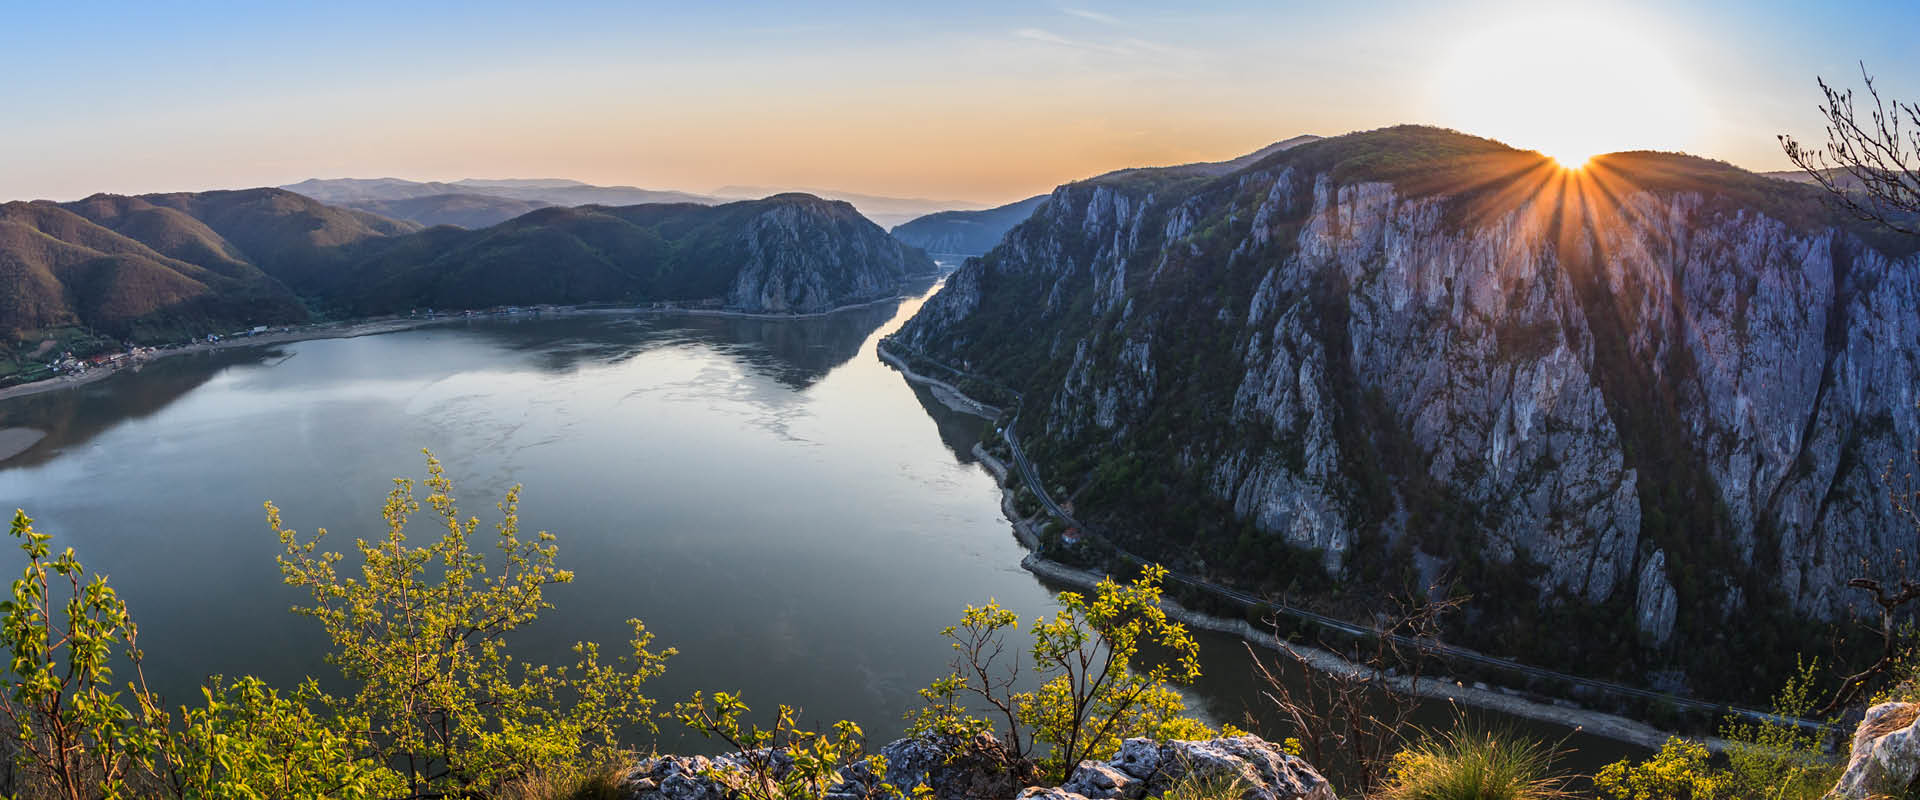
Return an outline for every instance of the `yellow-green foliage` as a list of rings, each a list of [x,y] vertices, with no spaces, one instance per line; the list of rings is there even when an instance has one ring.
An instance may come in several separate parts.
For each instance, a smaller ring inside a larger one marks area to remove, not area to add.
[[[1727,779],[1735,796],[1755,800],[1817,800],[1825,795],[1839,777],[1842,765],[1822,752],[1822,733],[1780,721],[1728,721],[1721,733],[1728,743],[1726,754],[1729,765]],[[1802,662],[1798,672],[1775,698],[1773,713],[1784,718],[1812,718],[1817,703],[1814,699],[1818,661]]]
[[[1537,741],[1488,733],[1475,733],[1459,727],[1442,737],[1429,737],[1394,755],[1380,800],[1544,800],[1566,796],[1562,790],[1563,780],[1552,773],[1553,752],[1550,747]]]
[[[1653,758],[1636,764],[1624,760],[1607,766],[1594,779],[1604,797],[1623,800],[1820,800],[1837,780],[1843,765],[1823,753],[1821,734],[1786,722],[1786,718],[1803,718],[1812,715],[1818,662],[1802,662],[1797,676],[1789,680],[1775,700],[1774,712],[1781,720],[1728,720],[1721,733],[1727,743],[1725,768],[1714,766],[1704,744],[1677,738],[1670,739]]]
[[[127,778],[156,744],[147,727],[120,699],[113,687],[112,658],[125,655],[137,666],[136,630],[125,605],[100,575],[88,575],[70,547],[54,556],[49,535],[36,531],[24,511],[15,510],[9,532],[28,559],[23,575],[12,583],[10,598],[0,603],[0,649],[7,653],[3,680],[8,694],[0,708],[13,735],[17,764],[27,780],[47,783],[66,796],[128,796]]]
[[[366,718],[344,717],[317,712],[331,704],[311,679],[284,696],[254,677],[229,681],[214,675],[202,689],[204,706],[182,709],[174,735],[163,739],[153,760],[153,778],[178,797],[212,800],[269,800],[273,798],[322,797],[350,800],[389,797],[404,793],[405,788],[398,775],[369,758]]]
[[[616,748],[618,731],[633,725],[651,725],[652,701],[639,692],[642,682],[661,673],[672,650],[650,651],[651,636],[637,619],[628,621],[633,635],[617,664],[604,662],[595,643],[575,644],[576,663],[569,668],[513,663],[503,639],[550,607],[543,594],[547,586],[571,582],[572,574],[555,566],[555,538],[544,531],[523,539],[517,528],[518,486],[506,493],[492,543],[495,559],[473,546],[478,518],[462,518],[441,465],[429,455],[426,502],[439,533],[419,547],[410,543],[406,529],[412,515],[422,509],[412,480],[398,479],[384,506],[385,537],[354,542],[362,563],[357,576],[336,571],[341,554],[317,550],[326,530],[303,542],[294,531],[282,529],[278,510],[267,503],[268,519],[285,548],[280,564],[286,583],[310,590],[314,604],[294,610],[321,622],[334,646],[329,660],[355,688],[349,697],[319,699],[336,715],[370,721],[372,755],[402,774],[407,791],[416,796],[456,792],[501,784],[523,774],[546,771]]]
[[[140,681],[136,630],[124,605],[102,578],[88,575],[70,549],[57,555],[23,512],[16,512],[11,527],[29,564],[0,608],[0,651],[7,652],[3,713],[16,768],[3,791],[69,798],[170,797],[221,800],[306,797],[359,798],[482,796],[561,780],[580,798],[613,784],[578,772],[577,765],[610,763],[622,729],[651,725],[653,702],[638,691],[642,682],[660,673],[671,650],[649,651],[650,637],[635,619],[628,648],[619,659],[603,660],[592,642],[575,645],[576,662],[566,667],[518,664],[509,656],[503,639],[547,610],[544,589],[573,577],[556,566],[554,537],[544,532],[523,540],[517,529],[517,488],[506,495],[489,556],[471,545],[479,521],[460,517],[447,476],[429,455],[426,500],[440,530],[420,546],[408,543],[407,521],[422,508],[410,480],[398,480],[385,505],[386,536],[356,542],[361,564],[355,572],[335,571],[344,556],[318,549],[320,533],[308,541],[281,527],[278,512],[268,503],[268,518],[286,549],[279,562],[287,583],[310,590],[314,605],[294,610],[320,621],[334,644],[327,660],[339,668],[352,689],[345,697],[328,696],[310,679],[286,694],[252,678],[208,680],[198,705],[168,713]],[[134,680],[116,692],[110,663],[131,664]]]
[[[954,671],[920,692],[928,702],[915,719],[912,730],[963,734],[993,729],[994,724],[974,715],[965,700],[982,702],[1002,719],[1004,735],[1015,754],[1032,757],[1037,745],[1046,745],[1036,760],[1047,775],[1059,780],[1080,760],[1112,756],[1124,738],[1143,736],[1164,740],[1211,737],[1215,732],[1184,714],[1185,706],[1174,686],[1189,684],[1199,677],[1198,645],[1183,625],[1168,618],[1159,604],[1165,568],[1148,565],[1134,583],[1124,586],[1105,578],[1091,597],[1071,591],[1057,597],[1062,608],[1052,618],[1035,620],[1029,657],[1043,681],[1038,690],[1015,691],[1019,663],[999,663],[1007,632],[1018,629],[1017,615],[994,604],[965,609],[961,624],[942,631],[957,652]],[[1136,663],[1142,646],[1149,644],[1167,657],[1150,664]]]
[[[1602,797],[1614,800],[1713,800],[1727,796],[1731,788],[1730,775],[1709,765],[1710,751],[1698,742],[1675,737],[1669,739],[1652,758],[1638,763],[1623,760],[1604,767],[1595,777],[1595,784]]]

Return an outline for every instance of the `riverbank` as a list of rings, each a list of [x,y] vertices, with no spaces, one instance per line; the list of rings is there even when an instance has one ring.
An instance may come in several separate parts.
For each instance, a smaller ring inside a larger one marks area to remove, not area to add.
[[[850,304],[823,311],[798,314],[782,314],[674,307],[593,307],[565,306],[503,314],[489,313],[470,316],[462,313],[424,318],[372,318],[316,325],[304,328],[212,342],[199,342],[171,348],[153,349],[111,364],[92,367],[81,373],[59,376],[0,389],[0,401],[48,392],[76,388],[100,381],[128,368],[138,369],[144,363],[166,357],[235,348],[263,346],[301,341],[369,336],[475,319],[525,315],[558,316],[600,316],[679,315],[774,320],[811,319],[902,300],[908,295],[902,294]],[[0,438],[0,461],[16,455],[32,443],[9,452],[8,441]]]
[[[968,396],[958,388],[944,381],[914,372],[905,362],[889,353],[885,347],[880,347],[875,349],[882,361],[895,368],[912,382],[927,386],[938,400],[948,407],[960,412],[994,420],[1002,413],[1003,409],[980,402]]]
[[[0,462],[3,462],[25,451],[45,437],[45,432],[36,429],[26,428],[0,428]]]
[[[1427,677],[1415,682],[1401,675],[1380,678],[1390,690],[1566,727],[1654,751],[1675,734],[1629,718],[1575,706],[1544,703],[1522,697],[1518,691],[1467,684],[1438,677]],[[1323,648],[1283,641],[1240,618],[1224,618],[1194,611],[1167,599],[1161,605],[1171,617],[1191,627],[1227,634],[1269,651],[1295,654],[1314,669],[1333,675],[1366,675],[1369,670]],[[1023,517],[1014,506],[1014,493],[1008,483],[1012,468],[976,444],[971,452],[994,475],[1002,490],[1002,512],[1012,525],[1017,539],[1030,552],[1021,560],[1021,567],[1047,580],[1090,591],[1108,576],[1042,558],[1036,520]],[[1000,410],[972,400],[947,383],[914,372],[880,348],[881,358],[909,380],[953,394],[954,402],[935,391],[936,397],[956,411],[997,419]],[[1725,741],[1716,738],[1689,737],[1704,741],[1715,753],[1724,749]]]
[[[356,337],[389,333],[460,318],[415,319],[410,318],[376,318],[364,320],[322,324],[304,328],[212,342],[198,342],[176,347],[149,350],[137,356],[129,356],[115,363],[88,368],[85,372],[52,378],[0,389],[0,401],[47,392],[75,388],[97,382],[128,368],[136,369],[144,363],[173,356],[308,340]]]

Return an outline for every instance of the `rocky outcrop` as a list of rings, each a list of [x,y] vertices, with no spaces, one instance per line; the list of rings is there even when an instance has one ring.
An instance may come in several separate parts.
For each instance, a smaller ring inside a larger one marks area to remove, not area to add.
[[[1856,730],[1846,768],[1828,797],[1832,800],[1867,800],[1874,798],[1907,796],[1908,789],[1920,780],[1920,705],[1905,703],[1886,703],[1872,707]]]
[[[1430,129],[1394,129],[1307,144],[1215,178],[1146,171],[1063,186],[989,256],[966,263],[889,344],[1023,390],[1019,430],[1048,482],[1068,487],[1086,517],[1141,553],[1198,569],[1192,553],[1230,547],[1253,579],[1270,540],[1317,553],[1326,572],[1348,581],[1363,550],[1373,572],[1479,576],[1465,590],[1513,597],[1513,582],[1528,586],[1540,605],[1615,603],[1634,614],[1651,652],[1672,654],[1720,635],[1759,591],[1807,619],[1832,619],[1847,611],[1846,578],[1920,548],[1920,534],[1894,514],[1877,474],[1920,439],[1920,261],[1877,247],[1798,188],[1681,155],[1635,154],[1605,159],[1571,180],[1499,145]],[[1458,164],[1511,163],[1494,175],[1414,180]],[[1371,165],[1433,151],[1459,154],[1386,173]],[[1186,531],[1237,530],[1225,544]]]
[[[1159,795],[1188,777],[1236,787],[1242,800],[1335,800],[1329,783],[1304,761],[1255,736],[1158,743],[1149,739],[1128,739],[1111,761],[1083,761],[1061,787],[1025,786],[1032,773],[1012,769],[1018,759],[1009,759],[991,734],[969,739],[947,736],[910,737],[893,742],[881,751],[888,764],[883,783],[861,769],[851,770],[829,795],[847,798],[913,797],[916,786],[925,786],[938,800],[1138,800]],[[749,758],[761,760],[776,781],[793,765],[782,752],[757,751],[729,756],[658,756],[644,761],[625,776],[623,785],[632,800],[739,800],[741,774]]]
[[[953,736],[928,735],[898,739],[881,750],[887,766],[884,782],[910,796],[916,786],[927,786],[936,800],[982,800],[1011,797],[1035,778],[1032,768],[1006,752],[1002,744],[991,734],[981,733],[969,741]]]
[[[1675,617],[1677,613],[1677,595],[1666,572],[1666,561],[1664,551],[1657,550],[1644,563],[1637,581],[1636,618],[1638,630],[1656,645],[1664,645],[1672,636]]]
[[[854,302],[894,296],[905,277],[932,274],[934,266],[922,253],[901,245],[855,211],[849,204],[798,195],[780,195],[762,202],[769,207],[749,220],[740,234],[745,253],[726,295],[727,307],[769,313],[816,313]]]
[[[1126,740],[1117,756],[1108,762],[1082,761],[1066,783],[1056,789],[1029,788],[1021,793],[1021,800],[1036,800],[1043,797],[1053,800],[1137,800],[1164,795],[1172,786],[1185,780],[1207,781],[1237,788],[1240,800],[1336,800],[1330,784],[1305,761],[1254,735],[1201,741],[1174,741],[1163,743],[1141,738]]]

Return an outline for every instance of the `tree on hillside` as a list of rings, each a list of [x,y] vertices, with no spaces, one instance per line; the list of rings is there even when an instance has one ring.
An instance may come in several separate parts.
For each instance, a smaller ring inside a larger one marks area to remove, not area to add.
[[[1859,218],[1909,235],[1920,236],[1920,103],[1883,100],[1862,63],[1866,97],[1857,110],[1853,89],[1837,90],[1822,78],[1817,79],[1825,98],[1820,110],[1826,121],[1827,143],[1823,146],[1805,146],[1788,134],[1777,137],[1789,158],[1835,198],[1838,204]]]

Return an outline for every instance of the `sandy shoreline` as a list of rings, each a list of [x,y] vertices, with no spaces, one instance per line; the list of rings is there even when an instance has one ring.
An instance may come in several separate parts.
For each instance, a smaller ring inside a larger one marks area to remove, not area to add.
[[[40,441],[46,435],[44,431],[30,428],[0,428],[0,463],[24,452]]]
[[[1482,689],[1429,676],[1414,684],[1403,676],[1385,679],[1392,688],[1422,696],[1580,730],[1585,733],[1656,751],[1673,734],[1639,721],[1594,710],[1536,702],[1496,688]],[[994,474],[1002,487],[1002,512],[1013,526],[1019,542],[1030,551],[1021,561],[1022,568],[1042,577],[1082,589],[1092,589],[1106,576],[1046,559],[1039,555],[1040,540],[1031,520],[1023,519],[1013,505],[1013,492],[1005,487],[1010,468],[976,443],[972,453]],[[1238,618],[1229,619],[1195,612],[1169,600],[1161,603],[1170,616],[1189,626],[1236,636],[1249,644],[1279,653],[1290,648],[1316,669],[1331,674],[1356,674],[1363,668],[1337,654],[1315,647],[1286,643]],[[881,350],[881,357],[911,381],[949,390],[952,399],[937,391],[935,395],[955,411],[996,419],[998,410],[972,400],[947,383],[915,373]],[[1724,748],[1725,741],[1709,737],[1688,737],[1703,741],[1716,753]]]

